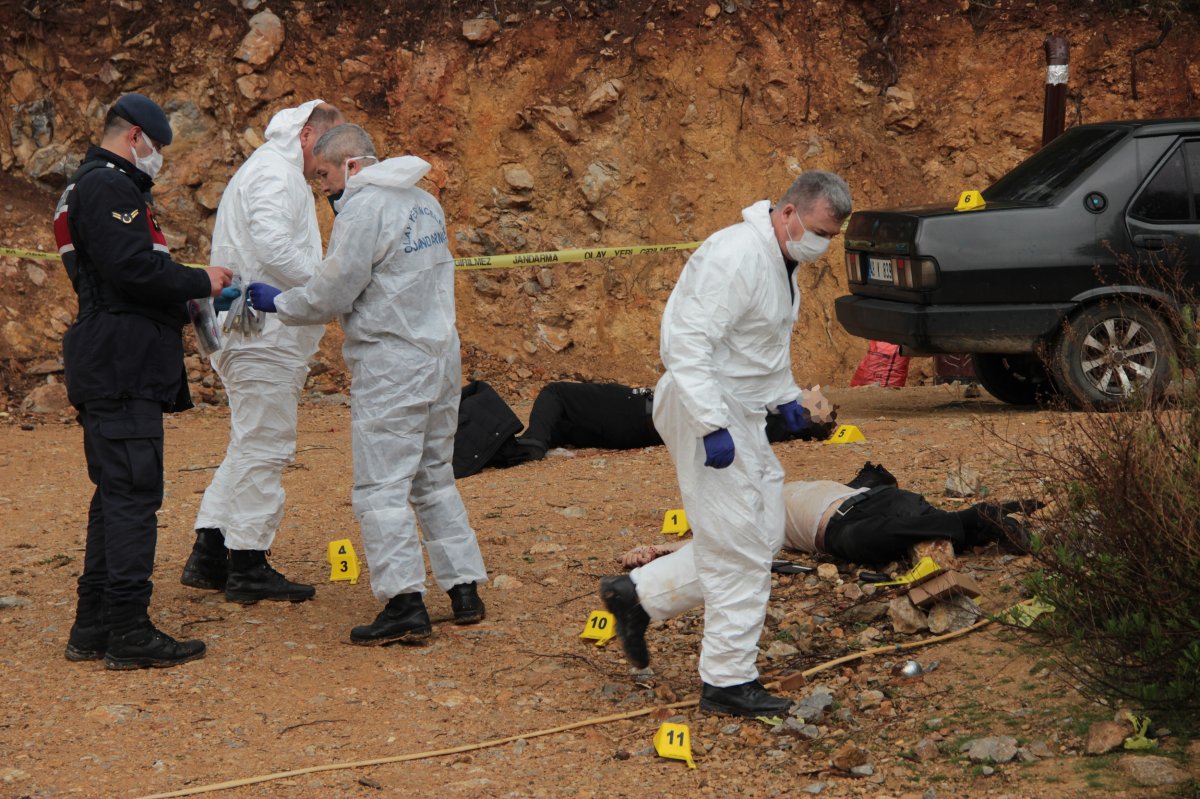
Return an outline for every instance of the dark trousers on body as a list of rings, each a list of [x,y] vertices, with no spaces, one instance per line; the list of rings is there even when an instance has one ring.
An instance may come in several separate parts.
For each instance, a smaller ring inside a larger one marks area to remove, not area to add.
[[[824,543],[825,550],[838,559],[858,563],[884,563],[904,558],[910,546],[920,541],[934,539],[947,539],[952,541],[956,550],[966,546],[968,537],[960,514],[934,508],[919,494],[890,486],[873,488],[870,495],[852,506],[844,515],[835,514],[827,524]]]
[[[538,395],[531,410],[528,427],[521,439],[534,439],[549,448],[564,446],[616,449],[628,449],[662,445],[662,440],[652,423],[652,395],[649,391],[616,384],[595,384],[556,382],[547,384]]]
[[[152,578],[157,536],[157,512],[163,501],[163,410],[160,403],[147,400],[92,400],[78,407],[89,477],[96,487],[90,504],[83,572],[78,581],[79,607],[76,620],[88,624],[103,616],[105,623],[115,625],[145,615],[152,592]]]

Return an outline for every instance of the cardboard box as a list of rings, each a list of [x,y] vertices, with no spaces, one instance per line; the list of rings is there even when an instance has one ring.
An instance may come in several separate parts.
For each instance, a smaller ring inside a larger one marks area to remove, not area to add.
[[[908,596],[917,607],[926,608],[938,602],[960,594],[972,598],[980,596],[982,592],[976,582],[964,574],[954,571],[945,571],[913,587],[909,591]]]

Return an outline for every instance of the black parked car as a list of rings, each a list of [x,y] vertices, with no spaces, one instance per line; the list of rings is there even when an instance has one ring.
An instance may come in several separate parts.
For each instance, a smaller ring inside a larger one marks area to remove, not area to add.
[[[956,212],[951,205],[853,213],[846,232],[846,263],[852,295],[836,300],[837,320],[855,336],[900,344],[906,354],[972,353],[978,379],[996,398],[1025,405],[1059,392],[1078,407],[1111,409],[1139,390],[1160,390],[1169,380],[1179,297],[1200,295],[1200,119],[1096,123],[1070,129],[983,191],[984,207]],[[1183,285],[1171,285],[1161,277],[1169,272],[1183,276]]]

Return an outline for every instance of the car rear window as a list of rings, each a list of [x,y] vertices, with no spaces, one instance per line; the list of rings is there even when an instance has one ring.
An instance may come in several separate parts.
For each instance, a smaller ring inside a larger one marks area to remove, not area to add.
[[[1129,133],[1129,128],[1076,128],[1065,133],[1024,161],[982,193],[987,202],[1004,201],[1033,203],[1037,204],[1051,202],[1078,177],[1093,165]]]

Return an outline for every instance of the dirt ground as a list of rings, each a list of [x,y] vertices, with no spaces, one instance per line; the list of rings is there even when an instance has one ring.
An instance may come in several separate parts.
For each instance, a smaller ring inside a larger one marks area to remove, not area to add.
[[[1113,710],[1085,703],[1059,676],[1047,656],[996,624],[945,643],[879,656],[827,670],[790,694],[800,699],[825,686],[835,701],[808,736],[684,708],[533,738],[536,731],[694,698],[702,617],[696,612],[649,630],[653,674],[632,675],[616,642],[600,648],[578,637],[591,610],[598,609],[597,579],[618,569],[613,559],[634,544],[667,540],[659,531],[664,512],[679,505],[674,473],[664,447],[627,452],[580,450],[505,471],[489,470],[459,482],[495,584],[482,590],[489,618],[477,627],[451,625],[448,599],[435,588],[427,595],[436,633],[425,647],[360,648],[348,644],[349,627],[370,620],[379,609],[364,575],[357,585],[329,582],[326,545],[347,536],[362,550],[351,508],[348,408],[328,401],[303,407],[297,463],[285,474],[289,508],[271,558],[287,575],[319,584],[315,601],[241,606],[179,584],[198,500],[225,448],[228,409],[210,406],[170,418],[153,618],[165,631],[204,639],[208,657],[174,669],[120,672],[62,658],[81,563],[88,493],[77,425],[65,418],[8,418],[0,429],[0,545],[6,562],[0,577],[0,697],[0,797],[130,797],[175,791],[257,775],[436,750],[515,736],[530,736],[492,748],[407,762],[302,774],[205,795],[225,797],[497,796],[506,797],[794,796],[959,797],[1193,796],[1196,788],[1137,788],[1119,767],[1119,755],[1083,757],[1083,737],[1092,721],[1112,717]],[[943,497],[946,474],[961,464],[976,470],[993,497],[1014,495],[1005,442],[1045,436],[1059,418],[1051,412],[1015,409],[988,398],[965,399],[958,385],[903,389],[832,389],[842,422],[860,426],[868,441],[846,445],[793,442],[775,446],[790,478],[849,479],[866,459],[885,464],[909,487],[952,509],[964,502]],[[874,597],[857,598],[856,572],[843,572],[836,583],[805,575],[777,577],[759,663],[769,679],[800,671],[864,647],[916,641],[862,611]],[[991,549],[965,555],[961,565],[986,589],[981,606],[991,612],[1016,602],[1027,561]],[[1010,734],[1037,759],[992,766],[972,763],[959,751],[964,741]],[[653,755],[652,737],[666,719],[689,724],[697,768]],[[864,751],[870,774],[857,777],[831,766],[831,754],[850,741]],[[1195,747],[1167,736],[1158,748],[1200,776]],[[892,669],[908,657],[938,668],[915,679],[896,676]],[[768,658],[768,647],[789,641],[799,652]]]

